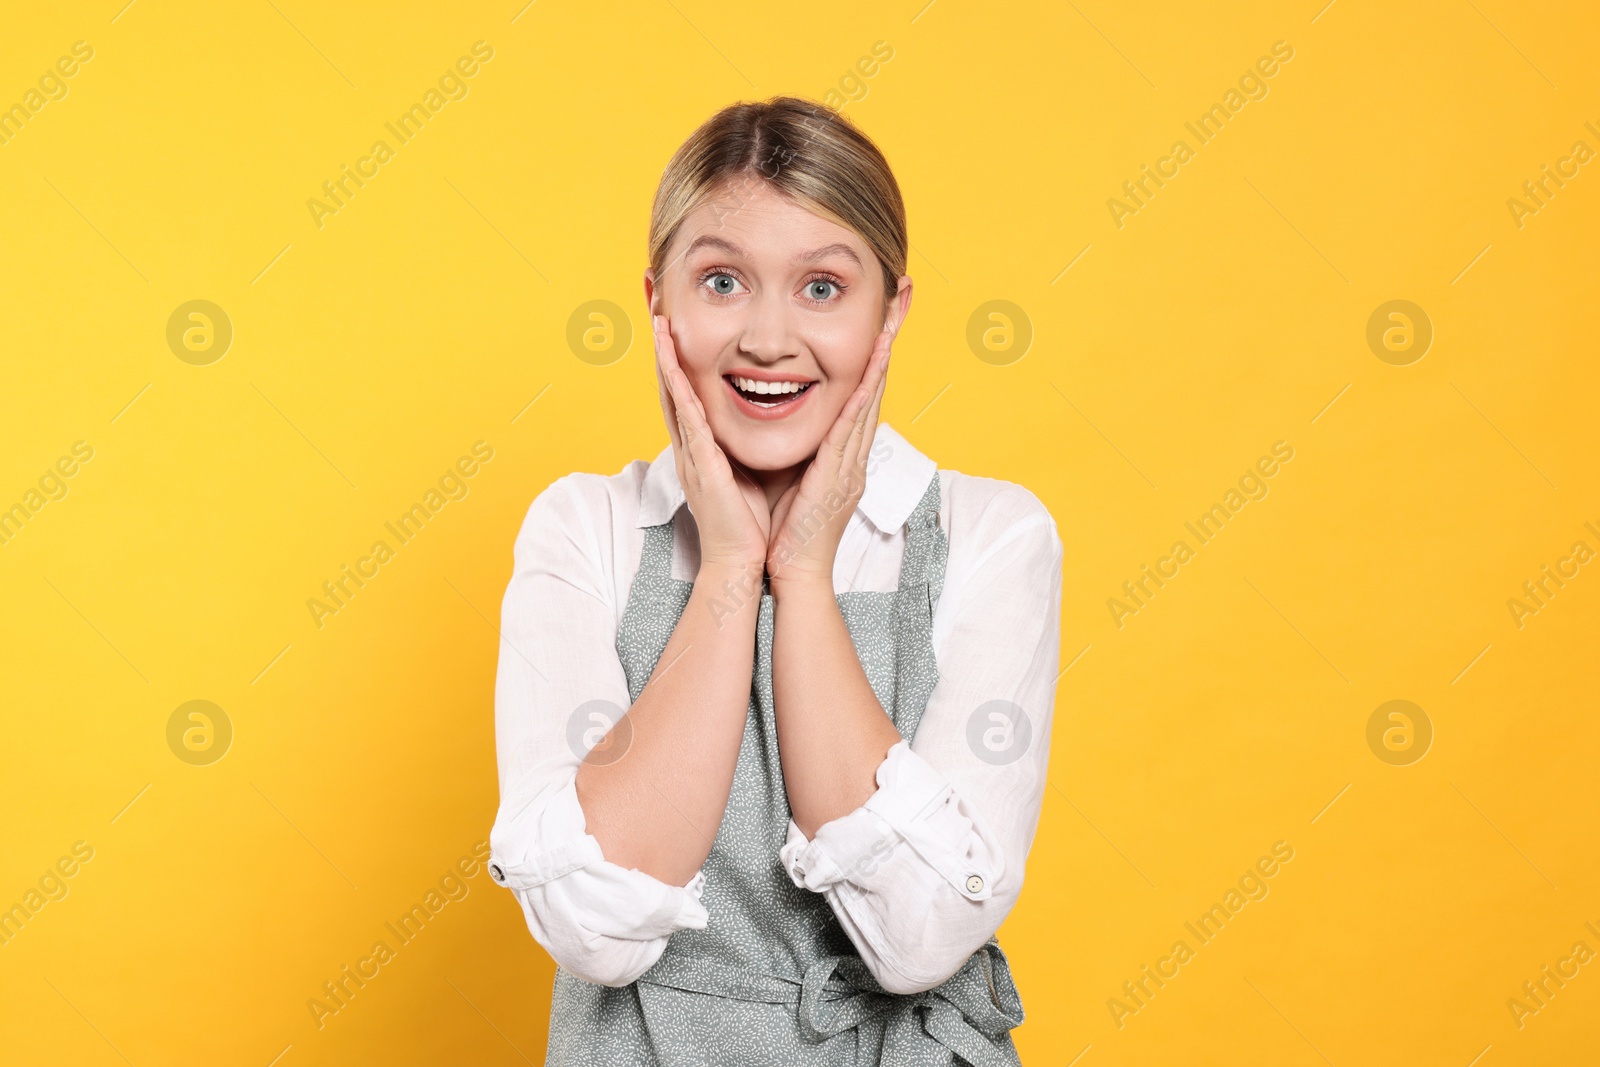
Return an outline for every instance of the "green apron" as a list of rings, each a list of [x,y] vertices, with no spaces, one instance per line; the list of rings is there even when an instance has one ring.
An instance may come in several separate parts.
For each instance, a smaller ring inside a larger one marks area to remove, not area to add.
[[[710,914],[707,929],[674,932],[658,962],[624,988],[595,985],[557,967],[546,1061],[548,1067],[613,1065],[719,1067],[844,1065],[1020,1067],[1010,1033],[1024,1015],[1005,955],[992,937],[952,977],[933,989],[912,995],[890,994],[877,985],[822,894],[796,886],[779,860],[791,817],[781,772],[772,690],[773,598],[762,592],[751,698],[728,806],[703,869],[702,903]],[[899,585],[895,592],[846,592],[836,598],[873,691],[904,739],[912,740],[938,675],[932,647],[932,613],[943,583],[948,543],[937,522],[940,498],[937,472],[909,520]],[[643,691],[688,601],[693,584],[672,578],[673,523],[646,528],[642,556],[616,642],[633,701]]]

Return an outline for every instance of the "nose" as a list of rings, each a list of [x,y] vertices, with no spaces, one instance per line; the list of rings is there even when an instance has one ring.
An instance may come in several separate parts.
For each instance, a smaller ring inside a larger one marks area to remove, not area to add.
[[[773,364],[786,357],[797,355],[801,348],[794,311],[782,290],[769,289],[747,304],[747,316],[740,335],[739,344],[741,353],[762,364]]]

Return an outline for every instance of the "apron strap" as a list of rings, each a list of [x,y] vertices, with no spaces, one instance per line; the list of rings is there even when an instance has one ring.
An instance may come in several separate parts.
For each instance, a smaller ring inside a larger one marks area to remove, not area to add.
[[[1023,1010],[1008,962],[996,939],[990,938],[951,978],[929,990],[907,996],[884,992],[859,955],[828,956],[809,966],[802,982],[799,1015],[803,1030],[819,1038],[833,1035],[887,1011],[910,1014],[915,1008],[927,1008],[925,1027],[929,1035],[974,1063],[982,1065],[995,1052],[992,1043],[1023,1022]]]
[[[672,558],[674,549],[674,519],[669,519],[666,523],[646,527],[643,548],[637,574],[647,575],[653,578],[670,578]]]
[[[930,1042],[955,1053],[975,1067],[1012,1067],[1016,1061],[1006,1054],[1007,1034],[1024,1020],[1023,1008],[1006,957],[993,937],[950,978],[933,989],[910,995],[893,995],[881,988],[859,955],[834,955],[815,960],[798,980],[682,955],[666,954],[636,982],[738,1000],[796,1005],[797,1022],[807,1041],[816,1045],[851,1028],[863,1031],[857,1046],[867,1052],[882,1045],[882,1063],[927,1063]]]
[[[899,583],[892,606],[896,636],[893,699],[885,706],[902,738],[913,741],[924,710],[939,677],[932,638],[934,609],[941,593],[948,556],[948,541],[939,525],[940,497],[940,476],[936,470],[919,502],[906,521],[906,536]]]
[[[941,593],[948,555],[948,541],[938,522],[941,500],[939,473],[935,471],[921,499],[907,520],[907,535],[900,580],[901,589],[927,584],[928,588],[928,603],[930,614]]]
[[[644,538],[639,565],[632,583],[624,616],[618,628],[615,647],[628,684],[630,703],[637,700],[645,687],[687,601],[692,583],[674,580],[671,574],[675,536],[673,518],[664,523],[644,528]],[[673,605],[669,618],[650,609],[655,604]]]

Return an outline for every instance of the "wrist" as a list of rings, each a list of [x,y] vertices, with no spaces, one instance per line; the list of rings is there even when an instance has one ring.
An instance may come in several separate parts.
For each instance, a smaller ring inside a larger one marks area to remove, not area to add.
[[[764,561],[734,561],[702,560],[694,580],[695,584],[707,583],[718,590],[728,583],[741,590],[753,590],[759,594],[764,573]]]
[[[762,596],[764,567],[762,563],[724,563],[716,561],[702,561],[694,580],[691,595],[706,606],[719,630],[732,620],[742,620],[753,628]]]
[[[831,589],[837,546],[812,544],[799,549],[791,544],[784,544],[769,553],[764,565],[770,583],[775,586],[781,583],[791,586],[808,583],[819,583]]]
[[[824,598],[831,602],[834,600],[835,594],[831,575],[790,571],[790,572],[769,578],[769,589],[775,600],[791,599],[796,600],[808,598]]]
[[[753,572],[758,584],[765,571],[765,560],[760,558],[751,558],[702,556],[697,570],[697,581],[700,576],[714,577],[719,582],[725,578],[732,578],[736,579]]]

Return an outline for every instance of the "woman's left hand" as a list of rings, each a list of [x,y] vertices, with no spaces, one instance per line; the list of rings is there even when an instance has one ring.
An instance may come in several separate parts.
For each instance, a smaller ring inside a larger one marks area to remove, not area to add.
[[[799,481],[779,498],[772,510],[766,572],[772,581],[815,580],[831,584],[835,557],[844,530],[865,489],[867,461],[877,426],[894,332],[886,327],[878,336],[860,385],[849,399]]]

